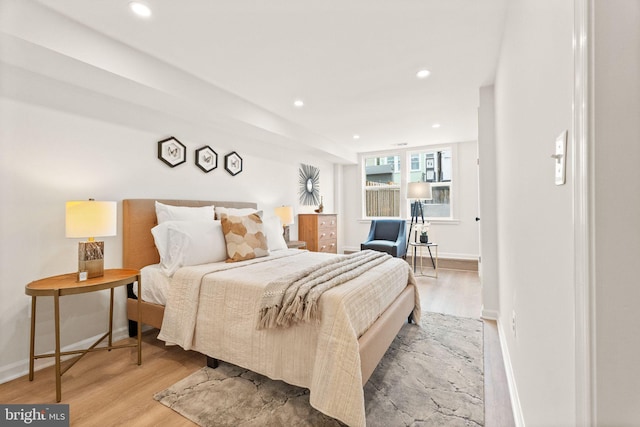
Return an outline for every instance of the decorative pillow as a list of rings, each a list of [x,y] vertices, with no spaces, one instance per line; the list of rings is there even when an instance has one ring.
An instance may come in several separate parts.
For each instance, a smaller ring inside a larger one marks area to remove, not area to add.
[[[256,212],[252,214],[241,216],[222,214],[221,220],[222,224],[222,229],[226,243],[227,253],[228,258],[225,262],[234,262],[252,259],[269,255],[267,241],[262,221],[260,217]]]
[[[265,233],[266,234],[269,251],[274,251],[281,250],[289,248],[288,247],[283,235],[283,229],[280,218],[276,216],[272,216],[264,219],[263,221]]]
[[[214,205],[199,207],[191,207],[167,205],[156,201],[155,204],[156,213],[158,224],[168,221],[203,221],[214,220]]]
[[[222,232],[222,226],[220,221],[166,221],[151,230],[157,248],[160,255],[162,271],[170,277],[181,267],[186,266],[225,261],[227,256],[224,236]]]
[[[258,212],[258,210],[253,208],[233,208],[219,207],[215,207],[214,210],[215,210],[216,218],[220,220],[222,215],[224,214],[236,216],[243,216]],[[259,215],[262,216],[261,212]]]

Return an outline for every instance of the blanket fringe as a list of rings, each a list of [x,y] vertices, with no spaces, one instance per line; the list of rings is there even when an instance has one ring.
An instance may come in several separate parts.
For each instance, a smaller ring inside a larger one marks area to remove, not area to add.
[[[278,306],[273,306],[271,307],[264,308],[260,310],[260,315],[258,320],[257,329],[266,329],[275,328],[277,325],[277,320],[279,312],[280,311]]]
[[[315,301],[309,301],[305,306],[304,314],[302,318],[303,322],[309,322],[314,319],[317,323],[320,319],[319,320],[318,306],[317,301],[313,300]]]
[[[304,309],[304,299],[300,296],[296,296],[288,307],[285,307],[281,310],[277,320],[277,325],[283,327],[288,327],[294,322],[298,321],[302,316]]]

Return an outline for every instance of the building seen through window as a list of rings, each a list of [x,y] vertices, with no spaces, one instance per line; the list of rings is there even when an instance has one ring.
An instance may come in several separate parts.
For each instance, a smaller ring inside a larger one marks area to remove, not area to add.
[[[365,158],[365,215],[368,217],[400,217],[400,158],[398,154],[394,156],[376,157]]]
[[[453,161],[451,148],[442,148],[435,150],[424,150],[417,152],[401,152],[392,155],[374,156],[363,158],[364,173],[365,179],[364,186],[364,217],[400,217],[400,207],[403,203],[407,204],[407,215],[411,215],[412,210],[406,197],[406,188],[401,188],[401,156],[407,156],[403,163],[407,166],[407,182],[414,182],[421,181],[430,182],[432,187],[432,199],[422,201],[425,218],[451,218],[452,214],[451,205],[451,194],[453,171]]]
[[[431,183],[432,191],[432,199],[423,201],[423,208],[425,217],[434,218],[447,218],[451,217],[451,192],[452,170],[452,153],[451,149],[443,149],[436,151],[426,151],[412,154],[411,156],[413,165],[415,157],[418,167],[410,172],[409,182],[425,181]]]

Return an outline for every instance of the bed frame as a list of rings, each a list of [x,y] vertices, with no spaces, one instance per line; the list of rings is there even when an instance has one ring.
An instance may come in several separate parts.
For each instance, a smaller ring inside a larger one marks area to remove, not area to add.
[[[140,269],[145,266],[159,263],[159,256],[150,230],[157,224],[155,209],[155,201],[170,205],[195,207],[211,205],[238,208],[257,208],[256,203],[246,202],[235,202],[180,200],[137,199],[125,199],[123,203],[123,268]],[[411,318],[415,300],[413,286],[408,286],[366,332],[359,338],[359,344],[363,386],[367,381],[404,323]],[[160,329],[164,313],[164,306],[141,301],[141,323]],[[130,334],[137,329],[138,307],[132,287],[129,288],[127,306],[127,315],[129,320]],[[217,361],[207,356],[207,364],[212,367],[216,367]]]

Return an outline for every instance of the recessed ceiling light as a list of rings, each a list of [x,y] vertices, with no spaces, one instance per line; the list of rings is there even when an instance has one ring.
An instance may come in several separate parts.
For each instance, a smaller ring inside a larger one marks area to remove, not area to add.
[[[151,16],[152,13],[150,7],[145,4],[138,2],[130,2],[129,5],[130,9],[137,15],[141,17],[147,18]]]
[[[430,71],[426,69],[422,69],[416,73],[416,76],[421,79],[427,78],[431,73]]]
[[[298,99],[296,100],[295,100],[293,104],[295,105],[293,106],[300,108],[304,106],[304,102],[302,100]]]
[[[397,143],[393,145],[396,146],[401,147],[403,146],[407,146],[408,144],[407,142],[403,142],[401,143]]]
[[[441,127],[440,123],[434,123],[432,126],[432,128],[436,129]]]
[[[354,134],[353,137],[354,140],[360,139],[360,135],[356,134]]]

